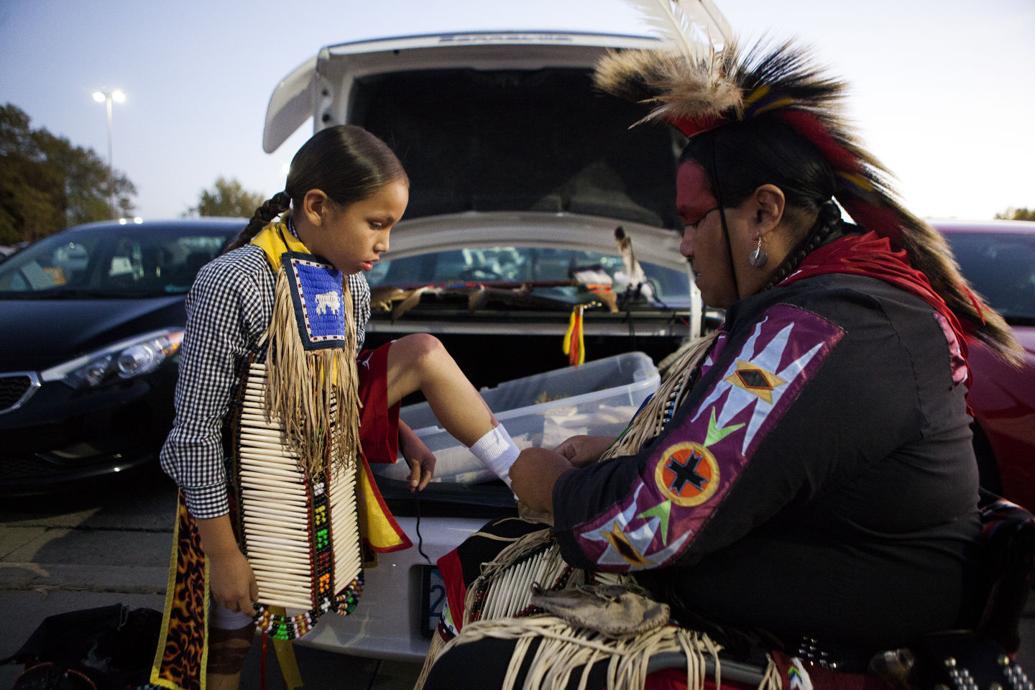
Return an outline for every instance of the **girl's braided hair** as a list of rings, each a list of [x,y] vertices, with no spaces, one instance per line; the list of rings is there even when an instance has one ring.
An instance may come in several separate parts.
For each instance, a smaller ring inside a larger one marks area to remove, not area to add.
[[[247,225],[224,251],[230,251],[246,244],[264,227],[293,206],[300,209],[305,194],[312,189],[322,190],[332,200],[341,205],[346,205],[368,198],[387,183],[400,180],[408,184],[408,178],[400,161],[384,142],[363,128],[352,125],[340,125],[321,130],[315,134],[301,147],[292,160],[284,191],[275,194],[257,209]]]

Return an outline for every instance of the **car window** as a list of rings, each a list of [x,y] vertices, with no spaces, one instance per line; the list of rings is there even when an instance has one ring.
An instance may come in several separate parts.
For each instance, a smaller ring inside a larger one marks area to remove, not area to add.
[[[963,274],[988,303],[1010,321],[1035,322],[1035,235],[975,233],[946,233]]]
[[[218,229],[158,229],[144,225],[114,228],[110,227],[78,229],[45,238],[0,264],[0,294],[31,293],[56,297],[82,295],[106,297],[176,294],[188,291],[199,268],[216,256],[227,240],[227,233]]]
[[[497,246],[446,250],[381,261],[366,275],[371,287],[396,286],[410,288],[425,285],[443,285],[484,282],[543,283],[542,289],[560,289],[553,283],[569,281],[576,272],[597,270],[606,273],[619,289],[626,282],[621,257],[597,252],[557,248]],[[687,273],[645,262],[643,268],[658,298],[668,306],[683,309],[689,304],[689,283]],[[574,294],[575,287],[567,288]]]
[[[93,237],[78,237],[73,240],[55,241],[50,237],[16,255],[0,265],[0,291],[39,291],[78,286],[85,284],[90,257],[96,249],[101,238],[93,235]]]

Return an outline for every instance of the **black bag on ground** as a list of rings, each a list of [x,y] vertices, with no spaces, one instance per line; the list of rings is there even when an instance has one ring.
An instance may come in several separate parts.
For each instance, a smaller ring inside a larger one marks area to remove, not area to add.
[[[26,668],[11,690],[76,690],[80,689],[123,690],[147,685],[161,624],[162,614],[154,609],[144,608],[132,609],[120,604],[59,614],[46,618],[18,651],[0,663],[22,663]]]

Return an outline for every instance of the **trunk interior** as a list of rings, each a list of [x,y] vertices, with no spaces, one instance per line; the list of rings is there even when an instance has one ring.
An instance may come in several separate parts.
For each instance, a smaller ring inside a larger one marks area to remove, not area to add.
[[[673,228],[679,227],[672,197],[679,136],[668,127],[647,125],[629,129],[644,113],[639,107],[594,91],[588,70],[554,68],[529,71],[491,71],[451,69],[393,73],[360,78],[352,88],[349,119],[381,137],[398,153],[412,181],[408,218],[468,211],[526,210],[586,214]]]

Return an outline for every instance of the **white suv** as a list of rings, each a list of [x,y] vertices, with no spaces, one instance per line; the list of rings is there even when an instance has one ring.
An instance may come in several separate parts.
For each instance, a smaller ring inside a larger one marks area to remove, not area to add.
[[[366,330],[368,347],[409,332],[430,332],[438,336],[478,387],[528,376],[524,384],[503,386],[485,395],[511,432],[530,418],[561,412],[587,421],[583,427],[559,426],[552,437],[540,429],[523,436],[525,443],[547,445],[566,430],[614,431],[622,426],[604,409],[613,404],[627,416],[657,383],[654,364],[701,327],[701,309],[687,264],[678,251],[678,221],[672,200],[679,136],[663,126],[629,129],[643,111],[593,90],[590,76],[596,59],[609,49],[654,49],[660,42],[652,37],[577,33],[499,32],[415,36],[328,46],[281,81],[270,98],[263,147],[271,153],[311,116],[316,130],[345,122],[361,125],[384,139],[397,152],[411,179],[411,201],[405,219],[393,232],[390,255],[368,276],[377,302],[380,288],[430,286],[418,306],[398,318],[377,312]],[[366,588],[356,612],[346,619],[328,616],[301,643],[356,655],[410,661],[422,659],[444,593],[431,564],[492,517],[515,513],[513,497],[505,486],[447,461],[456,444],[430,422],[418,405],[403,412],[439,455],[439,478],[417,500],[396,479],[398,468],[381,468],[379,482],[397,518],[417,547],[381,557],[379,566],[366,572]],[[616,313],[602,307],[585,312],[585,347],[589,363],[577,374],[534,375],[566,365],[560,346],[581,286],[570,284],[572,275],[583,268],[605,272],[619,298]],[[630,237],[651,288],[623,293],[624,265],[614,242],[618,225]],[[718,43],[729,38],[725,23],[710,2],[682,2],[701,29],[702,39]],[[472,286],[490,286],[489,298],[472,310]],[[575,388],[546,391],[569,379]]]

